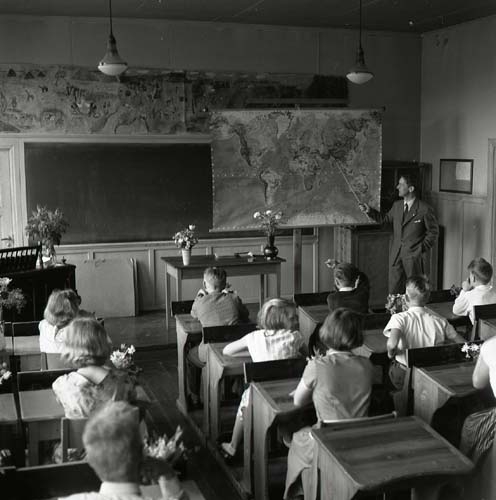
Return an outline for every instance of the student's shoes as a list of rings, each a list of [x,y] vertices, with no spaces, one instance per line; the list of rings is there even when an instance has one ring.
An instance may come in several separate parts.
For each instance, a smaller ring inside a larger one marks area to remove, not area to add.
[[[220,445],[221,450],[226,457],[227,458],[234,458],[236,454],[236,449],[229,443],[225,442]]]

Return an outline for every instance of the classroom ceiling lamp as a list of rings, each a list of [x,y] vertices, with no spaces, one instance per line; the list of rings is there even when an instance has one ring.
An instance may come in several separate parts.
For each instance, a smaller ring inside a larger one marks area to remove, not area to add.
[[[117,76],[123,73],[128,67],[127,63],[122,59],[118,53],[116,45],[116,41],[113,35],[112,24],[112,7],[111,0],[109,0],[109,10],[110,32],[107,46],[107,50],[103,58],[98,65],[98,69],[103,73],[110,76]]]
[[[356,64],[352,67],[346,76],[353,83],[358,84],[362,84],[368,81],[373,78],[374,74],[369,70],[365,63],[364,54],[361,41],[362,37],[362,0],[359,0],[359,44],[357,52],[356,60]]]

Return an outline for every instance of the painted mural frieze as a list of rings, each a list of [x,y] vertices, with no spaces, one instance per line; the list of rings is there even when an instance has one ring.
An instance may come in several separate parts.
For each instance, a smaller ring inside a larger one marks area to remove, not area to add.
[[[304,75],[281,75],[197,72],[175,72],[155,70],[139,70],[129,71],[118,80],[104,75],[95,70],[79,67],[11,65],[0,67],[0,133],[70,134],[157,134],[208,133],[210,112],[217,109],[253,107],[253,103],[264,101],[305,98],[325,98],[347,100],[347,88],[345,79],[341,77]]]

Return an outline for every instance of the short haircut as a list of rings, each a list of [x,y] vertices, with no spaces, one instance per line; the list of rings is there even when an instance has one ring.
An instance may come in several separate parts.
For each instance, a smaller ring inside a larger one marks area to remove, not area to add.
[[[142,440],[139,429],[139,413],[138,409],[123,401],[107,403],[93,414],[88,421],[82,436],[88,462],[102,481],[119,482],[137,482],[139,478],[139,471],[143,453]]]
[[[346,286],[354,286],[355,282],[358,277],[359,273],[358,269],[353,264],[349,263],[341,263],[336,266],[334,273],[334,277]]]
[[[406,294],[409,299],[421,304],[425,304],[428,302],[430,295],[430,289],[431,289],[429,281],[427,277],[423,275],[416,275],[418,276],[413,276],[407,279],[406,284]]]
[[[108,360],[111,352],[111,341],[104,328],[94,317],[83,316],[75,318],[68,326],[64,340],[61,355],[63,359],[78,368],[91,365],[96,365],[101,366]]]
[[[320,340],[329,348],[341,351],[348,351],[360,346],[363,344],[363,339],[362,326],[363,320],[362,315],[347,308],[338,308],[327,316],[319,332]]]
[[[468,270],[472,272],[478,281],[483,284],[487,284],[491,281],[493,273],[493,269],[491,264],[481,257],[479,257],[472,260],[468,266]]]
[[[289,300],[280,298],[274,298],[266,301],[263,305],[258,314],[258,323],[260,328],[267,330],[296,330],[298,326],[298,321],[296,313],[296,307],[295,303]]]
[[[207,267],[204,272],[204,280],[210,284],[215,290],[219,291],[223,290],[226,286],[227,275],[225,269],[218,267]]]
[[[49,297],[44,312],[44,317],[47,322],[59,329],[63,328],[68,325],[77,314],[78,312],[80,302],[80,298],[73,289],[65,289],[63,290],[53,290]]]
[[[400,174],[400,179],[403,178],[408,186],[409,187],[414,187],[414,191],[416,195],[420,195],[421,188],[419,180],[419,177],[414,173],[409,172],[401,175]]]

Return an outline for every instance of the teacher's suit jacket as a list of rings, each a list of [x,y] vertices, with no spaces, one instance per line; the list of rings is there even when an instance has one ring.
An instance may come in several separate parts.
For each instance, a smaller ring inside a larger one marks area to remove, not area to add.
[[[431,206],[419,199],[415,199],[411,208],[403,221],[404,200],[397,200],[386,214],[382,214],[374,209],[370,209],[369,215],[380,224],[391,223],[393,227],[393,239],[389,261],[391,267],[400,257],[403,262],[406,259],[422,258],[423,254],[433,246],[437,238],[439,232],[438,223]]]

